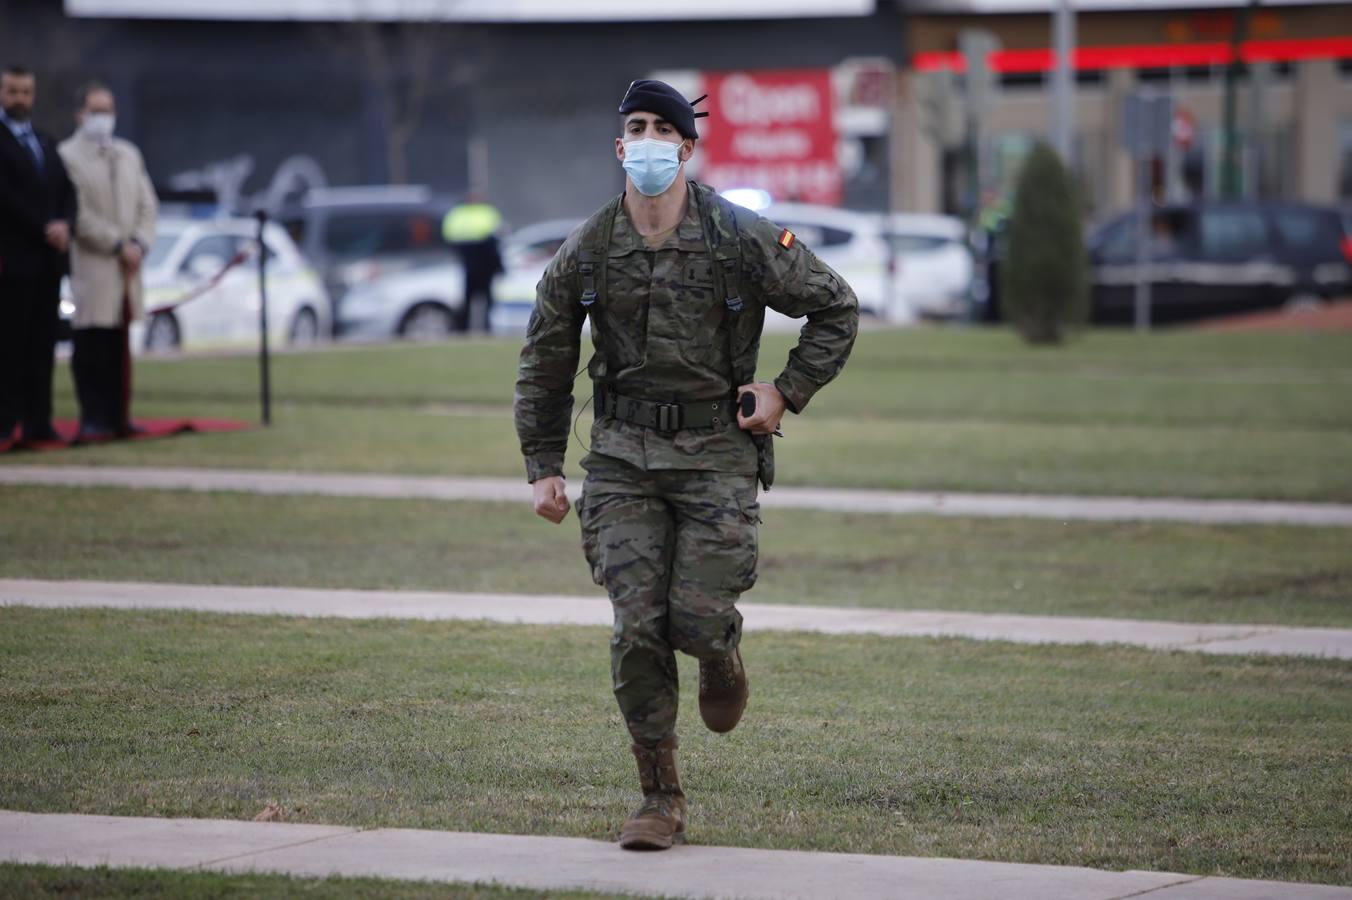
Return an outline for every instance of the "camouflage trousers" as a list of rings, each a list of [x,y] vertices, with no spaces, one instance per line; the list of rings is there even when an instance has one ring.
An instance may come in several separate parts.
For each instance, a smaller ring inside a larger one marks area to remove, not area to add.
[[[636,743],[652,745],[675,733],[678,705],[677,650],[699,658],[717,657],[738,647],[743,620],[734,603],[756,581],[758,505],[754,475],[686,470],[646,471],[617,459],[592,453],[581,462],[588,472],[578,510],[584,549],[595,582],[607,589],[614,610],[614,631],[610,643],[613,690],[631,736]]]

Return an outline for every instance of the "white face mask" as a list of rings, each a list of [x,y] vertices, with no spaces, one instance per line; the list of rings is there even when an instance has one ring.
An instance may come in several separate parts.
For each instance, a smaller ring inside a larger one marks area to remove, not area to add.
[[[111,139],[115,129],[116,121],[115,115],[110,113],[90,113],[85,116],[81,126],[82,133],[91,139],[101,142],[105,142]]]

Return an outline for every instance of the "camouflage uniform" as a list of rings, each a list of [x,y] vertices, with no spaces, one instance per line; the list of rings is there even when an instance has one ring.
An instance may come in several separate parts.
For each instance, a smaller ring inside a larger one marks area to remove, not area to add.
[[[853,292],[836,273],[780,228],[691,181],[686,216],[661,246],[650,249],[615,199],[569,237],[544,272],[520,361],[514,415],[529,481],[561,473],[569,434],[583,318],[590,313],[597,352],[589,367],[592,377],[624,397],[666,403],[704,402],[716,411],[712,425],[666,432],[607,414],[594,421],[579,514],[585,552],[596,582],[607,589],[616,613],[611,650],[613,688],[633,741],[651,746],[674,733],[677,709],[676,649],[705,660],[736,649],[742,630],[735,600],[756,581],[758,505],[756,499],[757,443],[736,424],[735,389],[754,373],[765,307],[808,320],[785,368],[774,381],[792,411],[801,413],[814,393],[841,371],[857,334],[858,306]],[[579,259],[596,238],[605,255],[600,298],[586,309]],[[740,311],[724,301],[736,289]],[[728,263],[730,245],[738,265]]]

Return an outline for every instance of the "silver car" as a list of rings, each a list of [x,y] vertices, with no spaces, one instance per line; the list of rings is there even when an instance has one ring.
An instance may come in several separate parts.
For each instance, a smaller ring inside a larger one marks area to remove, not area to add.
[[[459,262],[451,258],[439,263],[381,275],[350,289],[342,301],[340,330],[344,338],[358,340],[444,340],[455,331],[464,311],[464,272]],[[524,227],[504,239],[502,253],[506,272],[495,281],[495,302],[490,325],[493,333],[523,333],[535,300],[535,288],[547,264],[580,220],[556,220]]]

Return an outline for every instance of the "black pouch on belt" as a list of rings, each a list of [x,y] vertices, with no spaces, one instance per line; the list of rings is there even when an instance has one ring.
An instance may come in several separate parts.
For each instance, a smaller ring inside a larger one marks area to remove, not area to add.
[[[751,437],[757,450],[757,477],[763,489],[769,491],[774,481],[775,473],[773,443],[773,435],[757,435],[753,434]],[[740,399],[741,414],[744,418],[754,415],[756,405],[754,393],[749,392],[742,395]]]
[[[771,488],[775,477],[773,435],[751,435],[757,450],[757,477],[763,489],[767,491]]]

